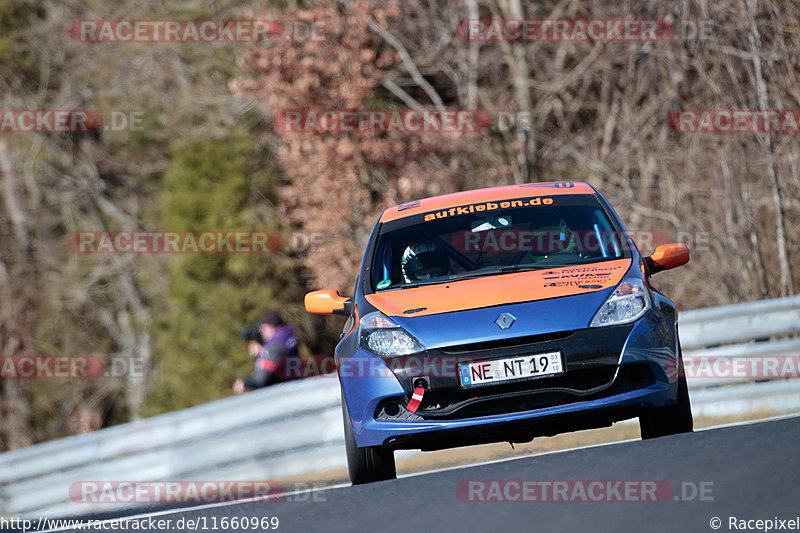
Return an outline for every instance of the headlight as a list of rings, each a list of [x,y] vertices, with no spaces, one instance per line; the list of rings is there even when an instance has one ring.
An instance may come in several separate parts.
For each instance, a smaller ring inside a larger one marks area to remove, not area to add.
[[[373,312],[362,317],[360,321],[360,346],[378,355],[391,356],[406,355],[426,350],[424,346],[395,322],[379,312]]]
[[[629,279],[621,282],[596,313],[590,324],[591,327],[606,326],[631,322],[642,316],[650,307],[650,301],[648,292],[642,281],[638,279]]]

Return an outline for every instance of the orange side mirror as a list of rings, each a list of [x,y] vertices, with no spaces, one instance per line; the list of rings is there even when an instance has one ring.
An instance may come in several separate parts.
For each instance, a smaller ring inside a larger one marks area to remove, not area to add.
[[[653,254],[645,258],[650,274],[654,274],[663,270],[671,269],[688,263],[690,259],[689,248],[684,244],[675,243],[660,245],[656,248]]]
[[[305,308],[307,312],[318,314],[338,314],[349,315],[351,310],[351,303],[350,299],[340,296],[337,290],[316,290],[305,295],[304,302]]]

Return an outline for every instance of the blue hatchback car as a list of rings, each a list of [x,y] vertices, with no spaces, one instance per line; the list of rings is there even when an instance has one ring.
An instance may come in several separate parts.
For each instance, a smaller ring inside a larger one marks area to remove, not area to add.
[[[395,478],[394,449],[432,450],[493,442],[527,442],[536,437],[610,425],[616,421],[639,417],[642,439],[692,431],[693,421],[679,343],[676,305],[650,285],[651,274],[688,263],[690,253],[684,244],[661,244],[651,256],[642,256],[614,210],[594,188],[584,183],[558,182],[506,186],[445,195],[402,204],[384,211],[372,230],[352,297],[341,297],[336,290],[319,290],[305,295],[306,310],[315,313],[349,316],[335,356],[340,381],[349,473],[354,484]]]

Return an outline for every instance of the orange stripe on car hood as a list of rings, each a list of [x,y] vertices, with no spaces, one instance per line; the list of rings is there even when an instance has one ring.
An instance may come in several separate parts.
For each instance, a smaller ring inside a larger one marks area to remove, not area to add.
[[[553,298],[593,292],[617,285],[630,267],[631,259],[621,259],[581,266],[573,266],[543,270],[495,275],[414,288],[369,294],[365,296],[368,302],[385,314],[391,316],[420,316]]]

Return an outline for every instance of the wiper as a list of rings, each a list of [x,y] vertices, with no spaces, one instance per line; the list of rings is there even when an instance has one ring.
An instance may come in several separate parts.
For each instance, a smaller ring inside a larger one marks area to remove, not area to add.
[[[482,277],[504,273],[544,270],[570,265],[543,265],[523,264],[521,265],[505,265],[489,270],[472,271],[459,274],[451,274],[448,278],[426,281],[421,281],[405,284],[389,288],[413,288],[424,285],[438,284]]]
[[[504,273],[523,271],[543,270],[551,268],[553,267],[542,265],[505,265],[489,270],[484,270],[465,273],[450,277],[454,281],[482,277]]]
[[[554,264],[540,265],[540,268],[552,268],[573,267],[577,267],[584,266],[592,264],[605,262],[610,261],[622,258],[610,258],[598,257],[600,258],[582,259],[584,260],[566,262],[558,264]]]
[[[498,268],[497,271],[505,273],[508,272],[529,271],[538,270],[543,270],[553,268],[551,265],[539,265],[524,264],[520,265],[505,265]]]
[[[417,281],[415,282],[407,283],[394,287],[389,287],[392,288],[404,289],[411,288],[415,288],[420,286],[429,285],[433,285],[437,284],[446,283],[450,281],[450,279],[438,279],[436,280]]]

